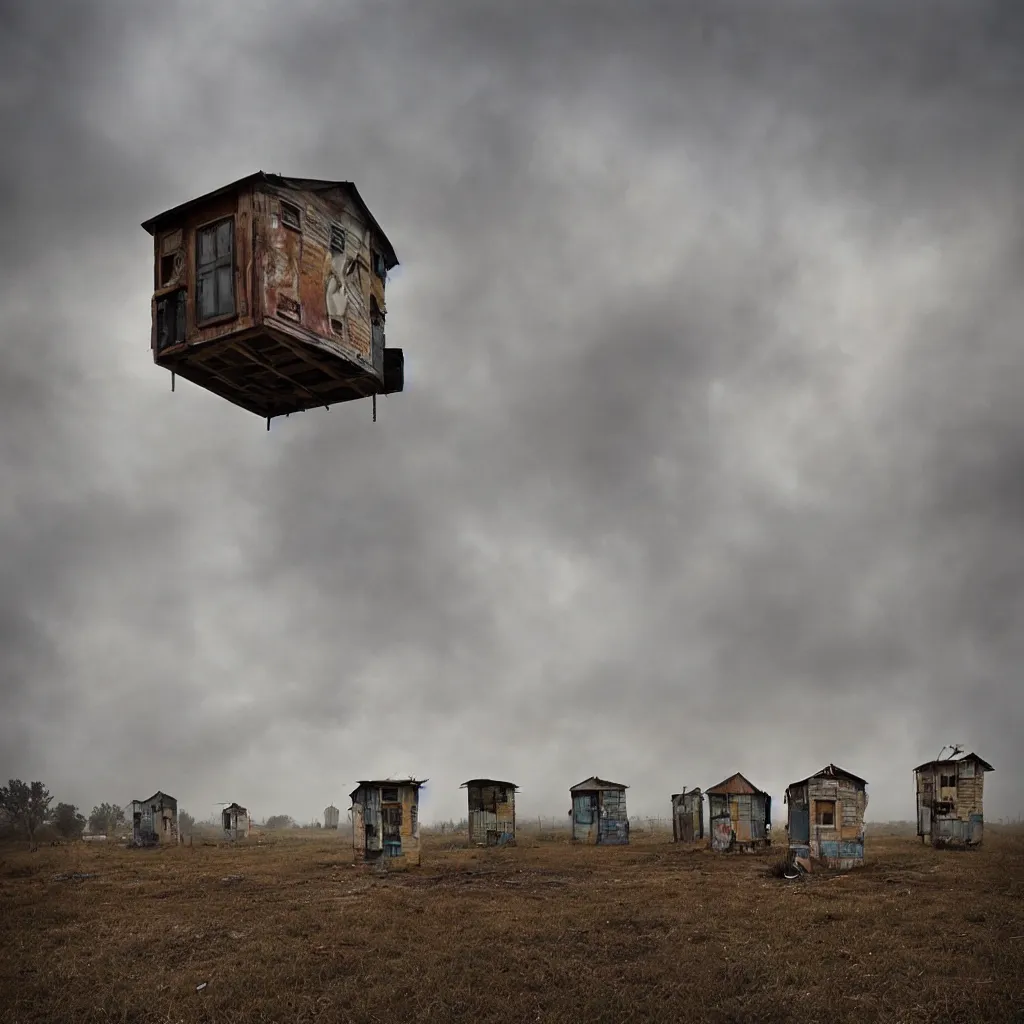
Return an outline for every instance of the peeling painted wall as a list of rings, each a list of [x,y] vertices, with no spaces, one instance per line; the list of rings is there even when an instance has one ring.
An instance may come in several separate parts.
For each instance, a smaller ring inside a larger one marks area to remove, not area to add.
[[[371,310],[383,324],[386,314],[384,281],[375,269],[376,253],[372,230],[356,207],[341,191],[315,192],[281,189],[267,185],[255,191],[258,285],[263,315],[276,326],[305,340],[315,339],[318,345],[368,370],[383,371],[374,357]]]

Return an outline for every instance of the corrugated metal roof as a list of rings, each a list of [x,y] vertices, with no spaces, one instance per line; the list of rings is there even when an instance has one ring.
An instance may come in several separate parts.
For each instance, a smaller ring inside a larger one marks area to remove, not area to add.
[[[391,269],[399,263],[393,246],[353,183],[348,181],[299,178],[293,178],[265,172],[261,170],[214,190],[180,204],[149,219],[141,225],[151,236],[162,223],[179,216],[193,206],[227,194],[245,185],[260,181],[280,187],[311,191],[325,191],[339,187],[348,192],[379,237],[387,269]]]
[[[628,788],[626,785],[604,780],[596,776],[593,776],[570,788],[570,792],[600,790],[624,790]]]
[[[723,795],[731,795],[735,794],[744,795],[752,795],[765,793],[754,785],[740,773],[736,773],[722,782],[706,790],[706,794]]]
[[[833,764],[829,764],[819,771],[803,779],[797,781],[790,784],[790,787],[804,784],[815,778],[822,777],[826,777],[845,778],[849,780],[866,786],[868,784],[866,780]]]
[[[982,767],[984,771],[994,771],[993,766],[973,752],[965,754],[959,754],[951,757],[938,759],[923,763],[913,770],[917,772],[930,767],[970,760],[974,760]]]
[[[474,785],[495,785],[507,787],[516,791],[520,788],[514,783],[509,781],[496,779],[483,778],[469,780],[461,784],[460,788],[465,788]]]

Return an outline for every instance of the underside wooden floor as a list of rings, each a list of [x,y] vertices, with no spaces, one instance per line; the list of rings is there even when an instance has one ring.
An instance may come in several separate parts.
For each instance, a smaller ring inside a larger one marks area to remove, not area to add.
[[[266,419],[401,390],[401,349],[385,349],[386,377],[397,377],[398,386],[387,389],[365,370],[343,358],[292,339],[284,339],[267,331],[248,336],[227,338],[199,346],[160,360],[159,365],[248,411]]]

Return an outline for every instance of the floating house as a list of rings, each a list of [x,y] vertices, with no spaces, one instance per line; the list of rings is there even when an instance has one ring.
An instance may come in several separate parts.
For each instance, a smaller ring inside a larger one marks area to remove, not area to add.
[[[243,409],[270,420],[274,417],[371,397],[376,413],[376,396],[404,390],[403,350],[385,347],[385,285],[388,272],[399,263],[394,249],[352,182],[288,177],[260,171],[161,213],[142,224],[154,241],[151,346],[154,363],[183,378]]]
[[[572,803],[572,841],[600,845],[620,845],[629,843],[629,823],[626,806],[626,785],[592,777],[570,788]]]
[[[711,849],[718,852],[751,852],[771,845],[771,798],[768,793],[759,789],[739,772],[708,790],[710,841]]]
[[[221,815],[224,838],[233,841],[247,838],[250,832],[250,819],[247,809],[235,803],[233,803],[223,808]]]
[[[420,790],[427,780],[410,779],[361,780],[350,795],[355,857],[357,861],[372,862],[384,861],[390,866],[417,866],[421,863],[418,806]]]
[[[466,782],[459,788],[467,788],[468,804],[468,824],[469,840],[472,844],[488,846],[515,845],[515,794],[518,787],[512,782],[489,779],[474,779]]]
[[[337,830],[339,826],[340,814],[340,810],[336,807],[330,804],[324,811],[324,829],[330,829]]]
[[[865,812],[868,800],[865,780],[830,763],[817,773],[787,787],[785,799],[788,805],[788,842],[791,856],[831,868],[846,870],[863,865],[864,858]]]
[[[146,800],[133,800],[130,806],[132,834],[130,843],[135,846],[149,846],[179,843],[178,814],[178,807],[176,799],[159,791]]]
[[[973,847],[981,845],[983,837],[983,790],[985,773],[994,770],[992,765],[974,753],[964,754],[955,746],[951,753],[943,758],[944,748],[938,759],[923,764],[914,769],[917,805],[917,834],[935,846],[951,845]]]
[[[671,796],[672,809],[673,841],[678,842],[694,842],[704,838],[703,796],[699,787],[688,791],[684,787],[683,792]]]

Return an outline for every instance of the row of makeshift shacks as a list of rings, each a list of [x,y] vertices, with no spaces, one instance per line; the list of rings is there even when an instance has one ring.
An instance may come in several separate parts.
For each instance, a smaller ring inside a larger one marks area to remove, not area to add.
[[[867,781],[831,763],[819,771],[786,787],[787,843],[791,857],[809,868],[812,862],[842,871],[863,864]],[[771,846],[771,796],[738,772],[708,790],[686,789],[671,796],[674,841],[691,843],[706,840],[715,852],[754,851]],[[983,775],[994,768],[976,754],[955,753],[916,767],[917,834],[937,845],[980,846],[983,834]],[[357,859],[368,862],[385,861],[396,866],[420,864],[419,794],[427,779],[361,780],[350,795],[353,841]],[[627,845],[630,829],[626,805],[626,785],[593,776],[570,788],[572,841],[597,845]],[[478,777],[462,784],[468,792],[468,839],[473,844],[487,846],[514,845],[516,833],[515,783]],[[175,799],[159,792],[148,800],[132,802],[133,843],[140,846],[179,841]],[[248,835],[250,824],[247,810],[234,802],[221,811],[225,839],[241,839]],[[325,810],[324,827],[337,830],[341,811],[332,805]],[[705,830],[704,796],[709,806]]]
[[[819,771],[786,787],[787,843],[791,857],[809,868],[812,862],[843,871],[863,864],[864,857],[865,813],[868,801],[866,780],[831,763]],[[771,846],[771,795],[753,785],[742,773],[736,773],[703,793],[697,788],[671,795],[673,838],[679,843],[705,840],[704,795],[708,805],[707,840],[715,852],[753,851]],[[976,754],[955,754],[916,767],[917,834],[938,846],[952,843],[980,846],[983,830],[982,794],[984,773],[994,768]],[[420,864],[419,792],[426,780],[363,780],[351,794],[353,838],[357,858],[371,862],[382,858],[408,864]],[[626,805],[626,785],[593,776],[570,788],[572,840],[595,845],[628,844],[630,828]],[[462,787],[468,789],[468,837],[472,844],[491,846],[514,844],[516,828],[515,794],[519,787],[509,781],[482,778],[467,781]]]

